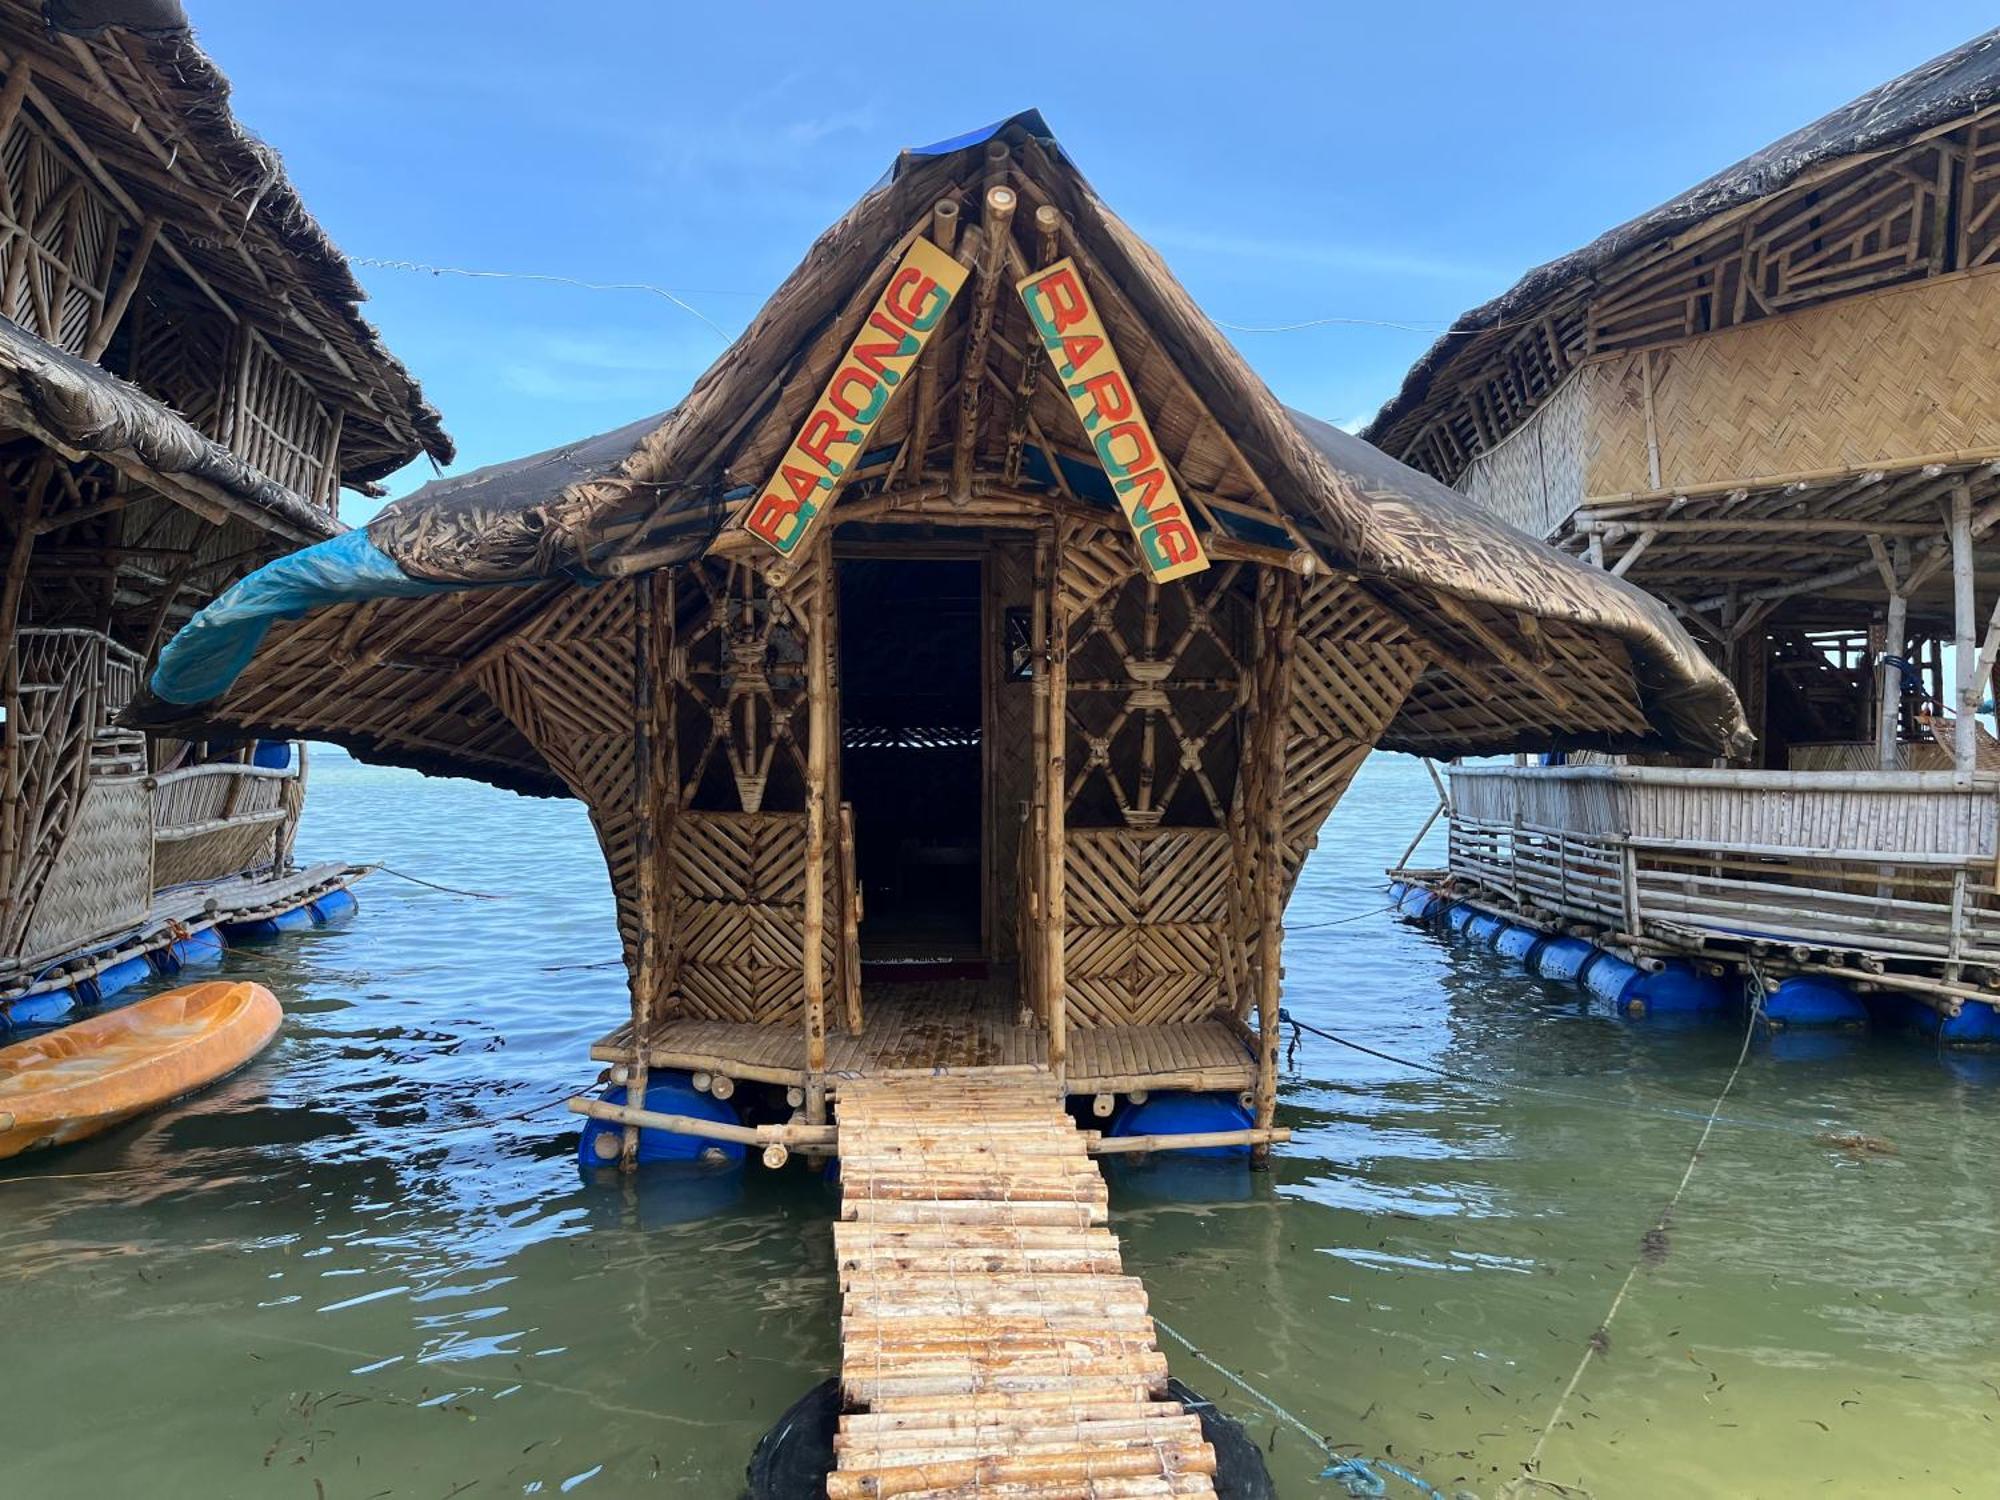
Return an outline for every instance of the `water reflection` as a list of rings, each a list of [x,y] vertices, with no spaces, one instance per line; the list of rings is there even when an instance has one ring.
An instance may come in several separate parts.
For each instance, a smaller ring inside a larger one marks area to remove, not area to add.
[[[277,989],[289,1011],[279,1045],[223,1086],[75,1150],[8,1165],[0,1179],[0,1320],[21,1371],[0,1411],[6,1495],[62,1497],[129,1493],[135,1472],[159,1495],[541,1493],[731,1495],[758,1434],[837,1361],[831,1186],[801,1171],[601,1183],[578,1174],[564,1098],[594,1073],[584,1054],[623,1004],[607,888],[580,809],[362,767],[322,754],[301,852],[372,859],[503,900],[457,899],[381,876],[364,885],[358,920],[227,960]],[[1414,761],[1373,761],[1323,837],[1292,909],[1286,1004],[1302,1021],[1457,1076],[1443,1078],[1303,1035],[1286,1068],[1282,1113],[1297,1135],[1269,1175],[1161,1158],[1118,1173],[1113,1219],[1162,1319],[1229,1369],[1343,1445],[1410,1464],[1442,1489],[1494,1495],[1532,1448],[1621,1282],[1641,1266],[1607,1340],[1545,1447],[1544,1474],[1603,1496],[1977,1493],[2000,1412],[1990,1260],[1999,1225],[2000,1061],[1863,1034],[1813,1048],[1759,1040],[1664,1236],[1648,1239],[1742,1042],[1734,1019],[1638,1026],[1384,913],[1378,871],[1425,813],[1430,784]],[[1285,1494],[1314,1494],[1322,1457],[1174,1344],[1175,1371],[1251,1425]]]

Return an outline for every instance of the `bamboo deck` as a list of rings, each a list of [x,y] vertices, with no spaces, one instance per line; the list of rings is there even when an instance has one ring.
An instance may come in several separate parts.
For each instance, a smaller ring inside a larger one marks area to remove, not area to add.
[[[1044,1065],[1049,1041],[1042,1026],[1016,1024],[1010,990],[989,981],[955,980],[885,986],[869,992],[860,1036],[836,1030],[828,1036],[828,1070],[837,1080],[913,1070],[950,1073]],[[1255,1054],[1235,1029],[1219,1020],[1096,1027],[1070,1031],[1067,1083],[1072,1094],[1156,1089],[1236,1091],[1253,1087]],[[724,1073],[732,1078],[789,1085],[806,1083],[806,1040],[799,1027],[669,1016],[651,1028],[648,1067]],[[632,1027],[627,1023],[600,1040],[590,1054],[598,1061],[625,1062],[632,1058]]]
[[[1048,1072],[1003,1075],[852,1080],[837,1086],[844,1192],[834,1243],[843,1293],[842,1382],[845,1401],[827,1493],[832,1500],[879,1496],[1212,1496],[1216,1458],[1195,1417],[1165,1395],[1167,1376],[1140,1282],[1124,1273],[1116,1239],[1108,1229],[1106,1187]]]

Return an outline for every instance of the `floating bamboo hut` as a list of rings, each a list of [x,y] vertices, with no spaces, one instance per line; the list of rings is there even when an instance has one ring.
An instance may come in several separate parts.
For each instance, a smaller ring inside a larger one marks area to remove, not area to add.
[[[207,609],[167,647],[139,719],[166,732],[320,736],[369,759],[585,802],[607,859],[630,982],[630,1011],[593,1051],[641,1096],[649,1071],[790,1091],[817,1141],[840,1080],[888,1072],[1041,1069],[1106,1114],[1114,1096],[1244,1091],[1254,1102],[1244,1142],[1272,1134],[1283,908],[1319,826],[1373,746],[1487,751],[1556,744],[1725,753],[1743,732],[1730,687],[1656,601],[1492,520],[1452,491],[1274,398],[1144,243],[1100,202],[1033,112],[943,146],[910,152],[832,228],[680,405],[600,436],[428,485],[354,533],[268,566]]]
[[[1216,1449],[1169,1388],[1141,1285],[1122,1273],[1095,1154],[1136,1150],[1262,1151],[1275,1141],[1283,907],[1322,821],[1377,742],[1499,749],[1554,743],[1726,753],[1743,731],[1731,689],[1655,601],[1486,518],[1447,489],[1273,398],[1142,242],[1100,203],[1034,113],[913,153],[833,227],[680,406],[594,438],[427,486],[357,532],[269,565],[206,609],[165,650],[139,718],[165,732],[325,736],[367,758],[585,802],[605,851],[629,977],[629,1010],[592,1050],[613,1087],[578,1100],[586,1166],[653,1156],[840,1153],[843,1406],[827,1494],[1215,1493]]]
[[[1893,80],[1553,263],[1469,315],[1418,364],[1366,435],[1401,460],[1459,489],[1483,510],[1661,598],[1739,691],[1756,748],[1712,762],[1646,752],[1557,768],[1465,766],[1450,773],[1450,869],[1424,877],[1549,930],[1566,929],[1647,957],[1797,976],[1770,1000],[1778,1016],[1856,1018],[1862,996],[1909,997],[1946,1036],[2000,1039],[2000,899],[1995,899],[2000,752],[1976,719],[2000,651],[2000,31],[1994,32]]]
[[[117,722],[169,635],[230,584],[277,554],[336,535],[339,489],[364,488],[422,452],[447,461],[453,449],[415,384],[356,310],[363,293],[266,148],[232,119],[226,81],[192,40],[178,4],[4,0],[0,8],[0,516],[6,532],[0,627],[0,1018],[46,1017],[148,973],[210,943],[216,924],[266,921],[328,895],[352,873],[337,865],[294,870],[290,850],[304,788],[303,749],[146,736]]]

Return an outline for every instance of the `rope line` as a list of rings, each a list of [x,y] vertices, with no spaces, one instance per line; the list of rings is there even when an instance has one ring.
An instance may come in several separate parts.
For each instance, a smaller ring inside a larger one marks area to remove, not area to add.
[[[1188,1338],[1155,1316],[1155,1327],[1186,1349],[1194,1358],[1223,1377],[1313,1444],[1328,1461],[1319,1478],[1334,1478],[1354,1497],[1379,1497],[1387,1494],[1383,1473],[1399,1479],[1434,1500],[1446,1500],[1442,1492],[1405,1467],[1383,1458],[1370,1459],[1341,1454],[1333,1443],[1277,1401],[1248,1382],[1244,1377],[1213,1359]]]
[[[1647,1259],[1646,1244],[1655,1235],[1664,1234],[1673,1213],[1685,1193],[1720,1114],[1723,1105],[1736,1084],[1748,1055],[1762,1009],[1763,978],[1753,962],[1750,966],[1758,987],[1737,1059],[1714,1102],[1677,1186],[1642,1240],[1640,1250],[1616,1292],[1603,1319],[1586,1343],[1582,1354],[1524,1464],[1520,1483],[1537,1486],[1547,1485],[1535,1474],[1546,1444],[1592,1361],[1608,1344],[1608,1333]]]
[[[385,874],[425,888],[448,894],[482,900],[507,900],[505,895],[448,886],[417,877],[380,863],[371,863],[359,867],[365,871]]]
[[[660,297],[704,323],[728,344],[732,337],[726,329],[670,289],[652,283],[638,282],[601,283],[561,274],[533,272],[515,272],[433,265],[411,261],[349,256],[350,264],[382,269],[398,270],[479,280],[508,280],[560,285],[594,291],[639,292]]]

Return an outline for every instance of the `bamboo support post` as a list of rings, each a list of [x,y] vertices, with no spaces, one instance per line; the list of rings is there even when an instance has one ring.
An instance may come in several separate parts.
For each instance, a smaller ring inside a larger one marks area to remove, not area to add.
[[[1272,1129],[1275,1118],[1284,907],[1283,806],[1293,664],[1302,587],[1297,574],[1268,571],[1260,575],[1266,648],[1265,672],[1260,675],[1258,770],[1257,885],[1261,908],[1258,935],[1258,1062],[1255,1089],[1255,1125],[1260,1132]],[[1252,1148],[1258,1162],[1268,1158],[1268,1141]]]
[[[1968,485],[1960,483],[1952,487],[1950,507],[1950,542],[1953,585],[1956,688],[1954,695],[1954,761],[1957,772],[1967,775],[1976,769],[1978,689],[1975,673],[1977,648],[1974,640],[1975,592],[1971,496]]]
[[[1042,884],[1043,923],[1042,1006],[1048,1033],[1048,1061],[1060,1087],[1067,1083],[1067,1007],[1065,995],[1067,770],[1066,765],[1069,628],[1061,587],[1065,536],[1060,522],[1048,550],[1049,565],[1045,580],[1047,631],[1044,646],[1047,682],[1041,794],[1045,801],[1044,866]]]
[[[805,772],[806,836],[803,932],[803,972],[808,1078],[821,1086],[809,1095],[808,1116],[815,1125],[824,1120],[823,1080],[827,1063],[824,954],[827,836],[827,767],[832,741],[829,647],[835,578],[829,527],[819,539],[807,626],[807,676],[808,740]]]

